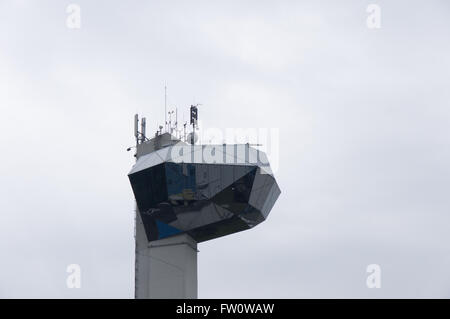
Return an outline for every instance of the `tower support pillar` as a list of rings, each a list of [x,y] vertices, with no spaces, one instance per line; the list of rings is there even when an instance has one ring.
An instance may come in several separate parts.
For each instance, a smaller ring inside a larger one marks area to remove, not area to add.
[[[139,214],[137,214],[136,227],[136,256],[135,279],[135,295],[136,299],[194,299],[198,297],[197,278],[197,243],[188,234],[183,234],[159,240],[148,242],[145,233]]]

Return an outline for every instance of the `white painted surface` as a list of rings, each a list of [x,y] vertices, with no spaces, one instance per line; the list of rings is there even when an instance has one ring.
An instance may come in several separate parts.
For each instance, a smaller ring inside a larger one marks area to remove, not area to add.
[[[135,299],[190,299],[197,298],[198,294],[197,281],[197,244],[188,234],[183,234],[155,241],[148,242],[142,222],[139,214],[137,214],[136,225],[136,241],[135,294]]]

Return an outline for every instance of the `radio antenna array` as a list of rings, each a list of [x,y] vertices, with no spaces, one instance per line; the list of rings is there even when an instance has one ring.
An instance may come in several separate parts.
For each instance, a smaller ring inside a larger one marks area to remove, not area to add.
[[[146,136],[146,119],[144,116],[141,120],[141,124],[140,131],[139,130],[139,115],[137,114],[135,114],[134,119],[134,134],[136,141],[136,146],[139,144],[144,143],[144,142],[149,139]]]

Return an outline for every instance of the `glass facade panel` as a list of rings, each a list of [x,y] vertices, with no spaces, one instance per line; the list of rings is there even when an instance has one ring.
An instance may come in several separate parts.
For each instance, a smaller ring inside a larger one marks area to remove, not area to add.
[[[146,232],[149,241],[169,237],[183,232],[187,233],[198,242],[226,235],[253,227],[264,220],[272,207],[280,192],[275,180],[271,175],[261,174],[261,168],[257,165],[221,164],[208,164],[193,161],[189,162],[183,161],[176,162],[168,161],[160,163],[155,157],[147,157],[140,166],[136,165],[128,176],[133,190]],[[167,159],[171,156],[168,148],[164,150]],[[195,153],[199,153],[202,147],[194,147]],[[149,155],[162,155],[160,150]],[[140,160],[144,160],[144,156],[139,159],[138,164]],[[156,165],[148,167],[152,163]]]

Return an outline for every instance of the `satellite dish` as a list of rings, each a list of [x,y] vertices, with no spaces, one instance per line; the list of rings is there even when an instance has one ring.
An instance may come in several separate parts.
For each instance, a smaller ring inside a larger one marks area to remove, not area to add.
[[[194,144],[196,144],[198,140],[198,134],[192,132],[188,134],[187,141],[189,143]],[[192,137],[193,135],[194,137],[194,138],[193,140]],[[192,139],[193,141],[193,143],[192,143]]]

